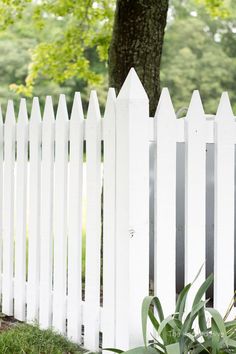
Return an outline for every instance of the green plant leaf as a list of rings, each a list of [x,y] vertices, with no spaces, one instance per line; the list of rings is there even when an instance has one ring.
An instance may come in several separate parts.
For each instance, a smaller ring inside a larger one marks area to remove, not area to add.
[[[195,348],[191,351],[191,354],[210,353],[210,351],[206,348],[209,348],[211,346],[211,342],[208,338],[208,340],[201,343],[202,342],[197,342],[197,344]]]
[[[163,353],[167,352],[165,350],[165,346],[156,339],[154,339],[155,341],[151,346],[157,350],[161,352],[159,353]]]
[[[226,328],[232,327],[236,327],[236,320],[231,320],[233,321],[224,322]]]
[[[209,275],[208,277],[203,283],[197,292],[197,293],[194,299],[192,307],[193,307],[198,303],[199,303],[203,296],[206,292],[212,283],[213,281],[213,274]]]
[[[198,319],[199,327],[203,338],[206,340],[207,339],[207,335],[208,331],[206,319],[204,308],[202,308],[199,310]]]
[[[101,350],[111,351],[118,354],[125,352],[124,351],[119,349],[113,348],[104,348]]]
[[[186,285],[184,288],[180,293],[177,300],[176,306],[176,310],[175,312],[177,313],[176,316],[181,322],[185,308],[186,301],[188,293],[191,287],[191,284]]]
[[[167,354],[181,354],[180,349],[179,343],[175,343],[173,344],[167,345],[166,348]]]
[[[144,298],[142,305],[142,326],[143,338],[145,346],[147,346],[147,323],[148,317],[149,315],[150,319],[152,318],[152,322],[153,324],[155,323],[157,327],[159,327],[159,324],[157,320],[154,320],[154,316],[152,317],[152,316],[150,317],[149,312],[152,302],[157,312],[161,322],[162,320],[163,322],[164,316],[161,304],[158,298],[154,296],[148,296]],[[158,330],[158,328],[156,328],[154,329]]]
[[[164,317],[163,309],[162,308],[159,298],[155,296],[155,298],[154,296],[152,302],[154,306],[154,307],[156,310],[158,314],[160,321],[163,321]]]
[[[236,341],[229,338],[228,339],[228,346],[231,348],[236,348]]]
[[[217,354],[219,351],[219,343],[220,337],[218,328],[213,318],[212,319],[211,323],[212,333],[212,354]]]
[[[222,317],[218,311],[216,309],[212,308],[207,308],[206,311],[209,312],[212,317],[212,318],[214,321],[214,325],[216,325],[218,330],[221,335],[221,336],[225,342],[226,345],[228,345],[228,339],[226,330],[224,322]]]
[[[190,332],[192,325],[195,319],[199,313],[200,310],[204,307],[208,300],[204,301],[199,301],[199,303],[195,304],[191,311],[187,316],[184,323],[181,331],[181,335],[183,335]]]
[[[178,333],[179,331],[179,329],[176,323],[175,322],[173,315],[171,315],[169,316],[161,322],[159,328],[157,332],[157,335],[161,336],[162,332],[166,329],[167,325],[171,327],[173,329]],[[163,341],[164,340],[164,336],[162,336]]]
[[[205,261],[200,268],[197,274],[191,284],[192,285],[195,283],[199,276],[205,264]]]
[[[228,339],[229,338],[234,337],[235,340],[236,336],[236,320],[231,320],[233,321],[225,322],[224,322],[227,334]]]
[[[157,331],[159,327],[159,323],[156,318],[151,309],[149,309],[148,314],[150,320],[152,324],[154,329]]]
[[[190,316],[192,318],[194,317],[195,319],[196,315],[198,315],[200,310],[203,309],[209,300],[208,298],[207,300],[203,301],[202,300],[198,303],[193,306],[191,311]]]
[[[196,341],[194,336],[190,333],[187,333],[183,335],[186,336],[190,341],[194,343]]]
[[[123,352],[125,354],[157,354],[157,350],[154,348],[150,346],[146,347],[142,346],[140,347],[134,348],[130,350]]]

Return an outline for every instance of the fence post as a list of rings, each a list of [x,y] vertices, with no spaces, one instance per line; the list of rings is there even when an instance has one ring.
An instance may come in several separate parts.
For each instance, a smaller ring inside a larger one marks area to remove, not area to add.
[[[116,110],[117,127],[116,135],[116,253],[116,347],[117,347],[125,350],[143,343],[141,325],[141,306],[143,298],[148,295],[149,275],[149,182],[148,173],[149,169],[148,128],[149,107],[148,98],[142,85],[134,69],[131,69],[121,90],[117,99]]]
[[[236,128],[233,111],[227,93],[223,93],[220,102],[217,112],[214,124],[215,152],[215,192],[214,190],[215,205],[214,209],[215,215],[214,242],[214,307],[224,316],[231,300],[234,295],[234,190],[235,172],[234,168],[235,150],[234,145]]]

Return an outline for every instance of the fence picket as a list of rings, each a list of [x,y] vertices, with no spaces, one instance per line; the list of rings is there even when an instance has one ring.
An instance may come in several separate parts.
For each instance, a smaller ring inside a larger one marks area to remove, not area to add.
[[[149,161],[148,123],[149,111],[148,99],[145,91],[134,69],[131,69],[117,98],[116,107],[116,199],[116,308],[116,346],[125,350],[132,346],[142,345],[142,331],[140,317],[140,310],[143,299],[149,292],[149,227],[148,223],[149,219],[149,177],[148,175]]]
[[[216,116],[215,123],[215,223],[214,276],[214,306],[224,315],[234,294],[234,153],[234,148],[236,132],[236,125],[230,102],[227,93],[223,93],[220,102]]]
[[[51,97],[49,95],[46,99],[42,125],[42,154],[41,177],[41,216],[40,231],[41,235],[40,244],[40,288],[39,311],[39,323],[41,328],[49,328],[52,322],[52,259],[53,255],[52,251],[53,243],[53,182],[54,160],[54,150],[55,128],[55,120],[52,101]]]
[[[2,259],[3,255],[2,253],[3,249],[2,248],[3,228],[3,150],[4,144],[3,125],[3,120],[1,106],[0,107],[0,274],[2,274]],[[2,292],[2,277],[0,277],[0,295]]]
[[[93,351],[98,351],[99,347],[99,319],[100,297],[100,256],[101,234],[101,142],[100,119],[100,111],[97,96],[95,91],[92,91],[90,98],[86,123],[86,157],[87,169],[86,173],[87,179],[87,209],[86,232],[86,262],[85,285],[85,300],[84,329],[84,342],[85,348],[89,348]]]
[[[14,175],[15,153],[15,129],[16,123],[13,103],[12,101],[8,101],[6,116],[4,136],[4,189],[3,212],[4,212],[3,221],[3,272],[2,295],[2,309],[3,313],[10,316],[13,315],[13,268],[14,246]]]
[[[185,121],[185,207],[185,284],[191,284],[202,266],[204,267],[193,285],[188,297],[188,304],[192,306],[193,297],[205,278],[205,256],[206,240],[205,236],[206,194],[206,125],[205,114],[202,105],[201,99],[198,91],[194,91]]]
[[[53,327],[62,334],[65,334],[66,330],[66,297],[67,275],[67,183],[68,161],[68,115],[65,95],[60,95],[59,103],[56,118],[56,122],[55,141],[56,145],[55,156],[55,186],[54,190],[55,196],[54,201],[55,205],[54,212],[54,267],[53,290]]]
[[[28,273],[27,296],[27,322],[33,322],[38,320],[39,300],[39,273],[40,227],[40,178],[41,156],[41,116],[39,102],[38,98],[34,98],[32,108],[29,126],[30,157],[29,196],[29,226],[28,249]]]
[[[109,89],[103,123],[104,133],[104,183],[103,216],[104,214],[103,223],[103,348],[115,347],[115,174],[116,168],[115,164],[116,158],[116,145],[115,147],[116,140],[115,133],[116,135],[115,104],[116,98],[114,89]]]
[[[175,307],[176,287],[176,247],[175,243],[176,237],[176,121],[176,117],[169,93],[168,89],[164,88],[162,91],[155,117],[156,149],[156,156],[155,209],[156,224],[155,227],[155,252],[154,275],[154,289],[155,295],[159,297],[163,307],[165,315],[173,313]]]
[[[25,99],[21,99],[20,104],[18,119],[16,130],[17,148],[17,162],[16,185],[16,222],[15,245],[15,288],[14,314],[15,318],[21,321],[25,321],[26,288],[25,284],[26,280],[26,221],[27,199],[27,179],[28,145],[28,120],[26,103]]]
[[[82,202],[83,180],[83,145],[84,121],[82,105],[80,94],[76,92],[74,99],[70,122],[70,156],[69,179],[69,194],[68,217],[68,290],[67,331],[68,337],[72,339],[74,342],[81,343],[81,336],[82,314],[81,310],[82,294],[82,271],[81,267],[82,249]]]

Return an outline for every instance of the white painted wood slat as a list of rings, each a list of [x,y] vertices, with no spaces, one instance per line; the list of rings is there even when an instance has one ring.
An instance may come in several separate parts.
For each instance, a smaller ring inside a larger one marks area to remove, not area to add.
[[[53,298],[53,327],[62,334],[66,334],[66,297],[67,275],[67,185],[68,163],[68,116],[65,95],[60,95],[59,103],[56,118],[55,145],[56,143],[55,159],[54,200],[54,259]]]
[[[33,101],[29,127],[30,158],[29,195],[29,218],[28,222],[29,226],[28,245],[28,275],[27,298],[27,322],[33,322],[38,320],[39,302],[39,269],[40,241],[40,189],[41,185],[40,180],[41,156],[41,116],[39,102],[38,98],[34,98]]]
[[[46,99],[43,117],[42,128],[42,154],[41,177],[41,200],[40,245],[40,288],[39,311],[39,323],[41,328],[49,328],[52,323],[52,287],[53,243],[53,182],[54,160],[55,121],[52,99],[49,95]]]
[[[82,254],[82,202],[83,180],[83,133],[84,121],[82,105],[80,94],[76,92],[74,99],[70,122],[70,149],[69,184],[68,226],[68,305],[67,316],[68,320],[67,325],[67,334],[74,342],[81,343],[82,307]]]
[[[164,313],[167,316],[173,313],[175,307],[176,287],[176,117],[169,93],[168,89],[164,88],[162,91],[155,117],[156,123],[156,166],[155,199],[155,253],[154,276],[154,289],[155,295],[159,297],[163,307]]]
[[[185,121],[185,284],[192,283],[202,266],[202,270],[191,289],[188,298],[188,304],[192,307],[192,302],[197,290],[205,278],[205,267],[206,231],[205,227],[206,219],[206,144],[206,123],[205,116],[199,92],[195,91],[193,94]]]
[[[116,336],[116,346],[124,350],[142,344],[142,331],[140,317],[140,310],[143,299],[149,292],[149,200],[149,164],[148,124],[149,110],[148,99],[143,87],[134,69],[131,69],[121,90],[117,98],[116,109],[116,225]]]
[[[215,123],[215,223],[214,276],[214,306],[224,315],[234,294],[234,153],[234,141],[236,134],[236,126],[230,102],[227,93],[223,93],[220,102],[216,116]]]
[[[2,113],[1,106],[0,107],[0,274],[2,274],[2,261],[3,257],[2,253],[3,249],[2,248],[3,228],[3,172],[4,174],[3,165],[3,160],[4,140],[4,130]],[[0,294],[2,294],[2,277],[0,277]]]
[[[84,326],[84,347],[94,351],[98,351],[99,345],[99,319],[100,297],[100,257],[101,235],[101,141],[100,118],[100,111],[97,96],[95,91],[91,91],[87,117],[87,124],[86,159],[87,194],[86,239],[86,262],[85,285],[85,303]]]
[[[21,99],[16,131],[17,147],[17,161],[16,184],[16,221],[15,244],[15,285],[14,317],[21,321],[25,321],[26,305],[26,288],[25,284],[26,280],[26,221],[27,199],[27,179],[28,145],[28,119],[26,103],[26,99]]]
[[[13,315],[13,268],[14,246],[14,175],[15,153],[15,127],[16,125],[13,102],[12,101],[8,101],[6,116],[4,136],[4,156],[5,160],[4,165],[4,194],[3,209],[4,213],[3,220],[3,272],[2,295],[2,312],[7,315]]]
[[[115,205],[116,155],[116,126],[115,105],[116,97],[114,89],[109,89],[104,117],[103,127],[104,129],[104,187],[103,210],[103,348],[115,347],[115,258]]]

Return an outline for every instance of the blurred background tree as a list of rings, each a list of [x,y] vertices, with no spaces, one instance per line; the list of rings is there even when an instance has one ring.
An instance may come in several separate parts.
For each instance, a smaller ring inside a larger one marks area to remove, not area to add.
[[[99,88],[99,98],[104,105],[108,80],[108,50],[111,39],[115,5],[115,1],[101,0],[97,1],[47,0],[32,2],[28,0],[0,0],[0,23],[1,27],[0,38],[0,100],[5,108],[7,98],[24,96],[37,95],[43,99],[47,93],[56,96],[63,91],[67,96],[70,106],[72,101],[74,91],[81,91],[86,104],[88,97],[88,91],[92,88]],[[192,90],[196,88],[200,90],[207,113],[215,113],[221,91],[228,90],[232,95],[234,107],[236,109],[235,93],[236,89],[236,4],[226,0],[171,0],[169,6],[161,69],[161,86],[168,86],[177,109],[188,105]]]
[[[169,17],[165,38],[162,60],[161,77],[162,86],[166,86],[170,89],[175,105],[176,109],[187,106],[190,99],[191,93],[194,89],[199,89],[202,97],[205,109],[207,113],[215,113],[217,107],[217,103],[222,92],[226,90],[230,92],[233,100],[234,107],[236,110],[236,99],[235,95],[236,83],[236,9],[236,4],[230,6],[223,11],[221,6],[216,12],[216,8],[210,7],[210,1],[207,1],[208,6],[206,7],[201,4],[196,5],[196,2],[192,0],[185,1],[173,0],[170,8]]]
[[[38,2],[29,0],[0,0],[0,14],[1,42],[4,50],[0,55],[3,71],[0,81],[2,89],[6,92],[1,94],[3,106],[10,94],[11,98],[14,93],[20,96],[44,95],[48,94],[57,95],[63,91],[67,95],[70,106],[75,91],[80,91],[84,98],[88,99],[88,88],[99,88],[101,103],[105,102],[105,89],[108,85],[107,74],[107,50],[111,36],[114,7],[110,2],[101,0],[102,6],[98,7],[94,1],[87,1],[47,0]],[[11,57],[11,62],[9,62],[9,53]],[[18,71],[21,67],[21,76]]]

